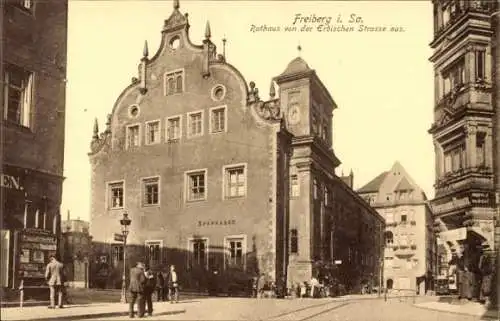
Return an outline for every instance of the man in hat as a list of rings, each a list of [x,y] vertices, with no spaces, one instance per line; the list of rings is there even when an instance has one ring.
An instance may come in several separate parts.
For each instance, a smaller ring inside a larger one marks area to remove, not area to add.
[[[50,255],[50,261],[46,267],[45,278],[49,286],[50,290],[50,304],[49,309],[55,309],[55,295],[57,291],[58,297],[58,303],[57,307],[63,308],[63,291],[62,287],[64,286],[63,280],[64,276],[63,264],[57,260],[55,255]]]
[[[129,314],[130,318],[134,318],[134,306],[137,300],[138,306],[138,315],[140,318],[144,317],[145,308],[144,295],[144,287],[146,282],[146,278],[144,272],[144,265],[142,262],[138,262],[135,267],[130,268],[130,279],[129,290],[131,294],[131,298],[129,308]]]

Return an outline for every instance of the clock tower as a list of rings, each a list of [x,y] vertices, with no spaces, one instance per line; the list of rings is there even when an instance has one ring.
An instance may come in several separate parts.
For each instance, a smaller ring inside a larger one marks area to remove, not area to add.
[[[287,130],[292,134],[290,153],[289,174],[293,191],[290,196],[289,220],[291,239],[296,238],[298,251],[289,255],[288,273],[289,281],[293,283],[297,280],[308,280],[316,273],[313,262],[317,262],[332,257],[331,253],[325,253],[324,248],[331,228],[329,224],[332,214],[326,211],[335,178],[335,168],[341,163],[335,155],[332,146],[332,116],[336,105],[325,86],[316,74],[315,70],[311,69],[302,58],[298,57],[290,62],[284,72],[274,79],[279,87],[281,106]]]

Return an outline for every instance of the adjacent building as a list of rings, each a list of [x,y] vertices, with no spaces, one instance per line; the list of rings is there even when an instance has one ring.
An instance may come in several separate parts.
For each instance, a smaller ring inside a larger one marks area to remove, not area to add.
[[[247,83],[242,74],[220,54],[211,39],[210,26],[207,22],[203,43],[199,45],[190,42],[188,16],[179,12],[179,1],[174,1],[174,10],[163,26],[161,46],[151,58],[146,43],[139,67],[139,74],[117,99],[102,133],[95,124],[89,157],[92,169],[91,233],[94,239],[95,255],[108,265],[120,270],[123,254],[121,242],[114,242],[114,233],[120,233],[119,220],[125,210],[132,221],[127,243],[128,263],[143,258],[155,269],[174,263],[182,275],[186,287],[203,280],[200,275],[213,268],[222,271],[237,270],[249,274],[264,273],[277,282],[286,280],[289,285],[309,280],[322,264],[342,262],[336,271],[349,290],[356,291],[364,284],[378,279],[384,219],[335,174],[335,169],[340,163],[332,148],[332,117],[336,104],[315,71],[300,57],[293,59],[282,73],[272,79],[268,99],[263,99],[254,82]],[[119,278],[122,273],[109,273]]]
[[[67,34],[67,1],[46,1],[18,0],[16,1],[1,1],[0,6],[2,26],[1,38],[2,48],[0,52],[2,81],[0,92],[2,98],[0,127],[1,163],[0,183],[1,187],[0,201],[1,211],[1,283],[3,289],[17,288],[21,279],[26,287],[43,284],[45,268],[49,255],[56,252],[60,231],[60,219],[59,208],[61,203],[63,176]]]
[[[385,218],[386,225],[383,270],[384,286],[389,290],[394,289],[413,290],[420,294],[425,294],[434,288],[434,281],[437,266],[436,257],[436,240],[434,234],[432,214],[425,193],[414,181],[399,162],[396,162],[389,171],[383,172],[357,191],[361,196]]]
[[[60,245],[60,251],[62,255],[61,259],[65,266],[66,278],[69,287],[89,287],[90,279],[90,259],[92,256],[92,238],[89,233],[89,222],[79,219],[71,219],[69,211],[68,210],[67,219],[62,221],[61,224],[62,235]]]
[[[498,158],[498,150],[495,155],[494,143],[498,141],[498,131],[495,127],[495,115],[498,111],[493,100],[499,89],[494,81],[495,60],[493,58],[492,44],[498,40],[498,31],[492,25],[493,11],[498,10],[496,1],[436,1],[432,2],[434,7],[434,38],[430,45],[434,52],[430,59],[434,65],[435,77],[434,122],[429,131],[433,138],[435,149],[435,197],[431,202],[435,219],[436,230],[439,234],[441,270],[444,274],[447,269],[446,265],[454,252],[463,252],[468,271],[477,271],[479,258],[484,248],[494,249],[494,216],[499,204],[495,199],[495,180],[498,181],[498,167],[495,173],[494,161]]]

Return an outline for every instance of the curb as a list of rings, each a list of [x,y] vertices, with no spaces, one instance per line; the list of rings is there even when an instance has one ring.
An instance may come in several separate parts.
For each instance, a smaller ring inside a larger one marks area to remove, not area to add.
[[[47,317],[32,319],[30,320],[44,321],[61,320],[59,321],[68,320],[78,320],[93,319],[106,318],[115,317],[128,316],[130,312],[126,311],[116,311],[112,312],[105,312],[90,314],[79,314],[59,316],[55,316]],[[173,315],[187,312],[184,308],[183,310],[161,312],[157,314],[162,316],[169,315]],[[13,319],[13,321],[17,321],[17,319]],[[155,315],[153,313],[153,318]],[[21,320],[23,319],[18,319]]]
[[[479,316],[474,314],[457,312],[455,311],[451,311],[439,309],[428,307],[420,306],[417,304],[413,304],[414,307],[421,309],[439,312],[447,313],[457,315],[477,317],[481,320],[499,320],[499,318],[494,316],[486,315],[489,311],[484,315]]]

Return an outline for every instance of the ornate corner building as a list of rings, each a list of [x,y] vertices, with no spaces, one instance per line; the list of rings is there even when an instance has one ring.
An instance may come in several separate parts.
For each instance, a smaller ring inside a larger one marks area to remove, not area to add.
[[[200,46],[190,42],[188,15],[180,13],[178,1],[174,1],[174,11],[164,23],[161,46],[152,58],[146,42],[139,66],[139,74],[119,96],[107,121],[105,130],[100,132],[96,121],[89,156],[92,169],[91,180],[91,233],[93,237],[95,254],[115,270],[122,267],[121,242],[114,242],[114,234],[120,232],[119,220],[125,210],[132,220],[126,253],[131,257],[126,261],[145,260],[155,269],[174,263],[183,276],[185,287],[198,286],[206,280],[205,273],[213,268],[221,271],[236,270],[251,274],[264,273],[277,281],[286,280],[289,285],[310,280],[320,262],[339,263],[337,275],[349,290],[356,291],[363,284],[378,280],[384,219],[335,174],[335,169],[340,163],[332,148],[332,117],[336,104],[315,71],[300,57],[293,59],[282,73],[272,79],[268,99],[263,100],[255,82],[247,83],[239,71],[226,61],[225,55],[219,54],[211,38],[210,24],[206,25],[205,38]],[[110,275],[122,276],[119,272],[103,272],[108,286],[116,283]]]
[[[494,217],[497,210],[495,196],[495,165],[495,136],[499,134],[494,130],[495,120],[494,94],[500,89],[495,85],[494,76],[495,63],[492,46],[496,38],[492,24],[492,15],[496,8],[496,1],[433,1],[434,9],[434,38],[430,45],[434,52],[429,60],[434,64],[435,78],[435,94],[434,121],[428,133],[432,134],[435,150],[435,197],[431,202],[435,220],[435,225],[441,250],[441,274],[446,272],[446,264],[451,258],[451,254],[459,248],[464,250],[466,264],[476,266],[484,244],[488,244],[490,249],[494,249]]]
[[[422,295],[434,289],[434,281],[436,273],[436,242],[433,225],[433,217],[425,193],[414,181],[399,162],[395,162],[391,169],[380,174],[356,192],[363,198],[384,217],[386,222],[384,259],[383,264],[383,283],[385,288],[389,290],[397,289],[410,290]]]
[[[60,234],[60,207],[62,195],[64,150],[67,35],[68,4],[65,0],[55,1],[15,0],[0,2],[0,11],[2,24],[1,41],[1,71],[2,83],[0,94],[2,98],[0,123],[1,167],[0,186],[2,247],[1,258],[1,279],[2,287],[16,289],[22,279],[25,287],[44,285],[45,265],[49,259],[48,255],[55,252]]]

